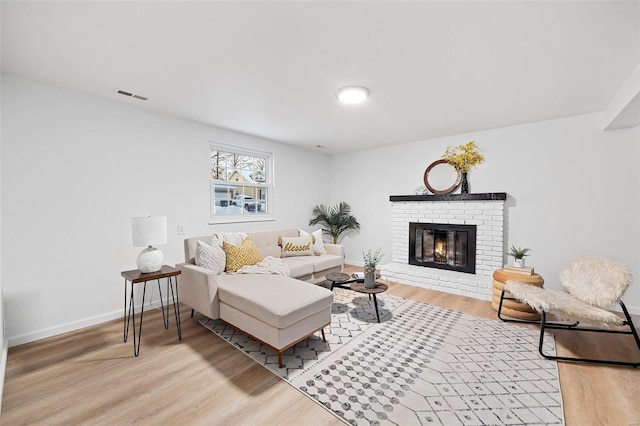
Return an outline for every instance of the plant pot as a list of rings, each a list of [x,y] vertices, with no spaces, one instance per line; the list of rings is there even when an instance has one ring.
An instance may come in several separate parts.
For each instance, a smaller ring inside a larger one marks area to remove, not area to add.
[[[525,266],[525,259],[523,258],[519,259],[514,259],[514,266],[521,267],[519,268],[524,268]]]
[[[365,288],[374,288],[376,287],[376,283],[375,270],[372,271],[366,270],[364,272],[364,284]]]

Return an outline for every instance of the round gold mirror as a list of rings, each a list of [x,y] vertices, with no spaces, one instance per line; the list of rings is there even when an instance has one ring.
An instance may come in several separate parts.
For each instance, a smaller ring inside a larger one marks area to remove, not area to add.
[[[444,159],[436,160],[428,166],[424,174],[424,184],[433,194],[440,195],[448,194],[454,191],[461,183],[462,173],[456,170]]]

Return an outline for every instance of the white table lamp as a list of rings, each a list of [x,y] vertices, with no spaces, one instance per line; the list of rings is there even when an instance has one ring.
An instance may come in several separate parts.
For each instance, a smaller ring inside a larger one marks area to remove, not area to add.
[[[162,267],[163,263],[163,253],[158,249],[151,246],[154,245],[167,244],[167,219],[164,215],[163,217],[132,217],[132,225],[133,247],[147,247],[139,253],[136,260],[138,269],[143,273],[147,273],[159,271]]]

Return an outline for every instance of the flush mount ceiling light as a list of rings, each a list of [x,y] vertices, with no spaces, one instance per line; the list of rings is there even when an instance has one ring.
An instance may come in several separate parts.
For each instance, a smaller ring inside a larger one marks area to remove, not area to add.
[[[362,102],[368,98],[369,94],[369,89],[365,87],[361,86],[346,86],[337,90],[336,95],[337,99],[341,102],[347,104],[354,104]]]

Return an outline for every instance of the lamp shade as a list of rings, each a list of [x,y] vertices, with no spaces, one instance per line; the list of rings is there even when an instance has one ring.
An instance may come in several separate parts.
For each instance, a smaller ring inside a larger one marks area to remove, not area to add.
[[[136,247],[145,247],[153,245],[166,244],[167,240],[167,219],[165,215],[161,217],[132,217],[132,224],[133,246]]]

